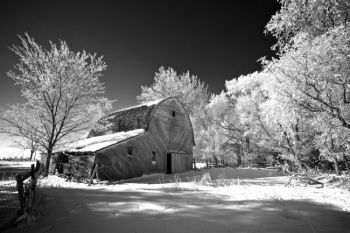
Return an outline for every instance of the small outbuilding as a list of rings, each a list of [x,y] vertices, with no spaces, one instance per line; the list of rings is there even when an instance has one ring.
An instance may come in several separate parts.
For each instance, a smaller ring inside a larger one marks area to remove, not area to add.
[[[72,143],[62,150],[56,153],[54,163],[52,167],[56,168],[58,172],[70,174],[84,178],[89,178],[96,175],[100,179],[117,180],[130,178],[140,176],[151,173],[174,173],[181,172],[192,169],[193,147],[195,144],[192,126],[189,116],[181,102],[176,97],[172,97],[139,105],[114,112],[100,119],[90,132],[88,138]]]

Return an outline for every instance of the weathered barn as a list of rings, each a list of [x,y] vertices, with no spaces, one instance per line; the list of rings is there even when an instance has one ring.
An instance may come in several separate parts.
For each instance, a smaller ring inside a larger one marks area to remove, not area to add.
[[[99,179],[123,179],[140,176],[146,173],[162,172],[167,173],[176,173],[192,169],[193,147],[195,144],[191,121],[181,102],[176,98],[173,97],[143,104],[114,112],[100,119],[90,132],[88,138],[71,144],[66,148],[57,153],[56,160],[57,163],[56,168],[61,172],[70,173],[84,177],[90,177],[95,169]]]

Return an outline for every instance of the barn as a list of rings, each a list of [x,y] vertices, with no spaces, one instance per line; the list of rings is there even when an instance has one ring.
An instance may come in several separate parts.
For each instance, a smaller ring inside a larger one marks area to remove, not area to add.
[[[73,174],[80,177],[87,178],[93,175],[103,180],[117,180],[130,178],[152,173],[177,173],[192,169],[193,147],[195,144],[192,126],[189,116],[181,102],[176,97],[171,97],[131,107],[114,112],[102,118],[94,125],[89,134],[88,138],[72,143],[56,153],[51,167],[59,172]]]

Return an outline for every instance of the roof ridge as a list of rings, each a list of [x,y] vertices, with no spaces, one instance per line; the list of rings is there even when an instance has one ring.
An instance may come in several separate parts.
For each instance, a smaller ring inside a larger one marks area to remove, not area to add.
[[[169,98],[161,98],[163,99],[159,99],[147,102],[132,106],[117,110],[108,114],[108,115],[105,116],[108,117],[116,113],[125,111],[145,106],[151,106],[156,105],[163,101],[164,100]]]

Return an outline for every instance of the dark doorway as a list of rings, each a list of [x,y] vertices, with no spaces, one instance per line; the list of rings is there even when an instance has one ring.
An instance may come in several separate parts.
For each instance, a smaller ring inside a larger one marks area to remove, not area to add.
[[[167,153],[167,168],[166,172],[167,174],[171,174],[172,170],[172,165],[171,167],[172,163],[171,162],[172,158],[171,153]]]

